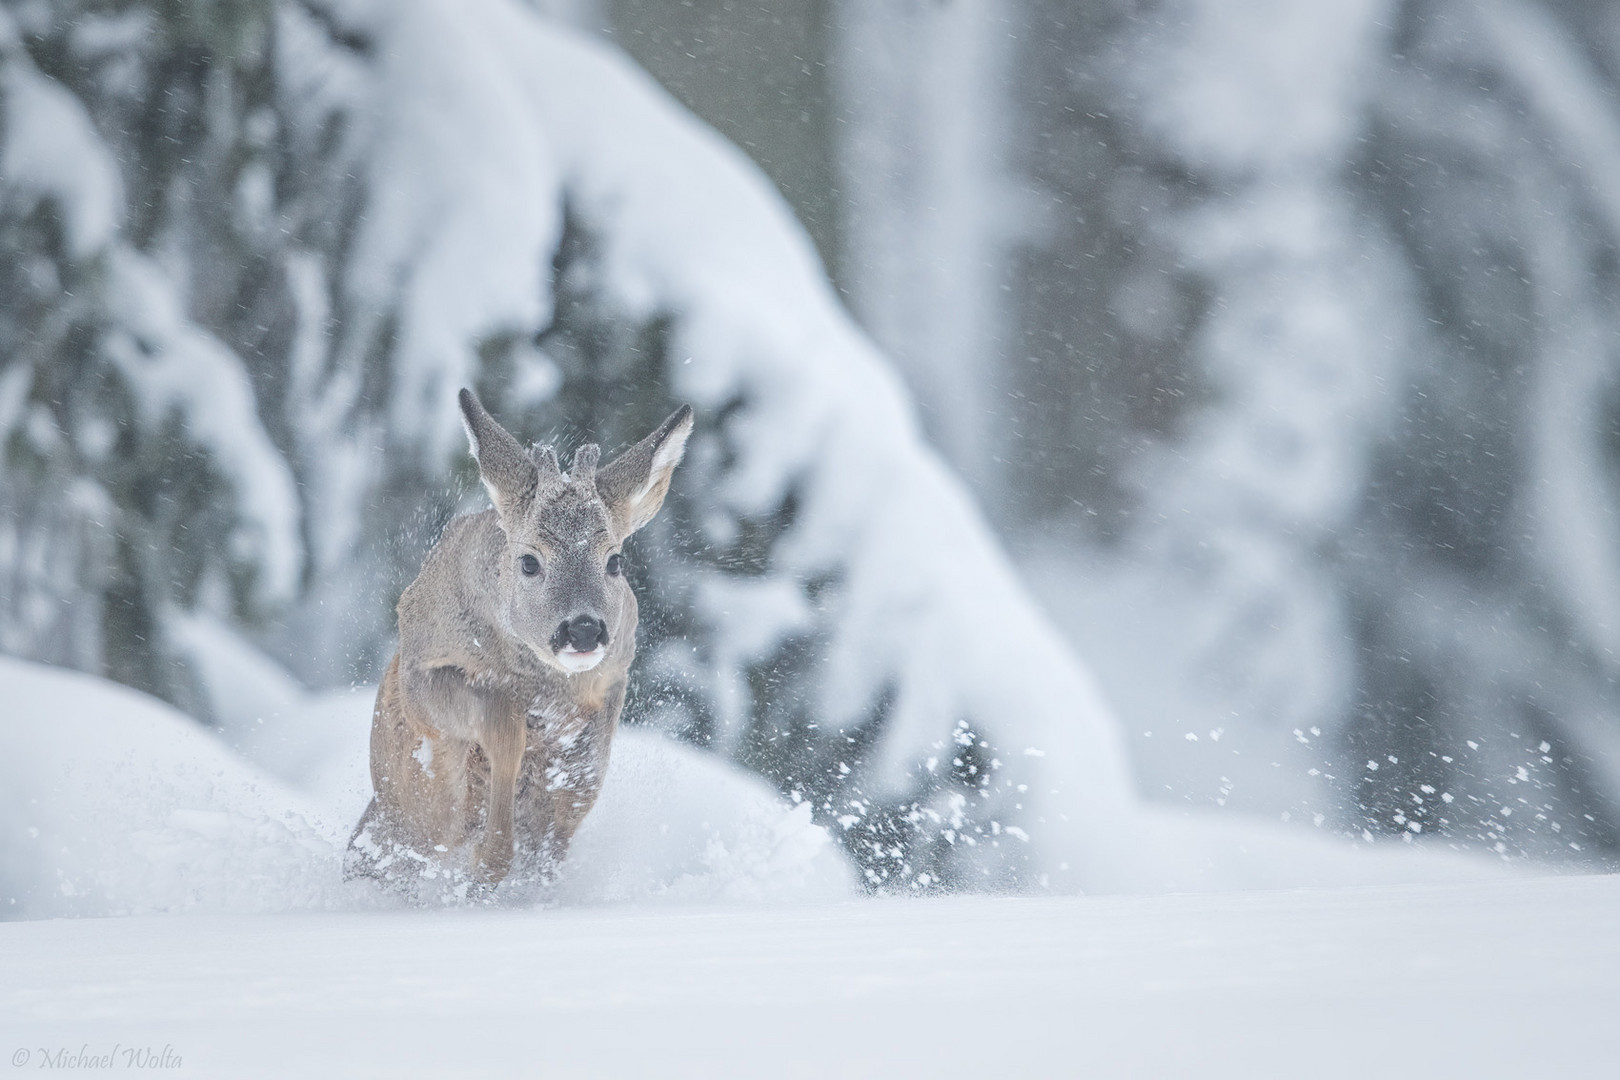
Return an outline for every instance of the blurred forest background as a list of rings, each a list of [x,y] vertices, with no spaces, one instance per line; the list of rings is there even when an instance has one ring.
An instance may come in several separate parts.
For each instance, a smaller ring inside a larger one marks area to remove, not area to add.
[[[1501,852],[1614,863],[1620,846],[1620,4],[1550,0],[556,0],[529,5],[542,17],[620,49],[765,171],[801,221],[843,303],[900,372],[927,440],[968,486],[1031,591],[1094,674],[1118,721],[1137,788],[1158,800],[1235,807],[1347,832],[1447,838]],[[569,200],[525,329],[471,313],[443,334],[476,338],[467,362],[433,381],[407,305],[414,289],[475,290],[484,278],[405,281],[430,239],[396,232],[386,259],[366,226],[397,204],[441,212],[386,155],[387,129],[358,122],[365,72],[390,60],[369,29],[383,4],[312,0],[3,0],[0,25],[0,650],[102,673],[214,719],[187,649],[205,613],[316,687],[374,679],[391,648],[391,606],[445,517],[469,499],[468,466],[432,395],[465,376],[525,434],[623,443],[666,414],[682,362],[681,310],[642,310],[600,288],[601,223]],[[790,481],[718,525],[701,499],[706,479],[740,467],[727,419],[754,400],[741,390],[717,414],[669,515],[639,549],[649,620],[635,717],[720,750],[835,815],[830,792],[861,796],[813,705],[831,615],[774,617],[764,645],[690,613],[701,581],[771,578],[804,496]],[[891,784],[855,834],[879,867],[935,788]],[[874,739],[905,699],[905,675],[873,678],[849,741]],[[970,733],[944,786],[977,787],[980,719],[950,714],[939,730]],[[791,571],[792,588],[812,602],[848,576]],[[951,878],[945,860],[907,848],[908,865]]]

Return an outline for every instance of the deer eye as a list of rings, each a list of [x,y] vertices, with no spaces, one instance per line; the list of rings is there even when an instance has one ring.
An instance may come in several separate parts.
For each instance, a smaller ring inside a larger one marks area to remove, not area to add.
[[[523,554],[519,560],[520,571],[526,576],[534,576],[540,573],[541,567],[539,560],[533,554]]]
[[[616,553],[609,556],[606,563],[606,573],[611,576],[617,576],[621,574],[623,569],[623,560],[620,554]]]

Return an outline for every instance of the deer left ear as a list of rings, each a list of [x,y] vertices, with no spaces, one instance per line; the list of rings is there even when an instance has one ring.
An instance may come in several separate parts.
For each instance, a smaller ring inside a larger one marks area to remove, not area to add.
[[[459,399],[470,450],[478,466],[480,476],[504,525],[510,527],[533,501],[540,478],[539,470],[514,436],[493,419],[470,389],[461,389]]]
[[[692,408],[683,405],[653,432],[596,472],[596,487],[611,515],[615,529],[621,538],[637,531],[655,516],[665,499],[674,470],[681,460],[694,422]]]

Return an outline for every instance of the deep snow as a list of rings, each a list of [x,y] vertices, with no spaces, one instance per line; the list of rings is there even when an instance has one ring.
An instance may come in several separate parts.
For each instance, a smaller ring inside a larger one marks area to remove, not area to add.
[[[121,1064],[131,1046],[181,1064],[170,1076],[348,1075],[1031,1075],[1368,1076],[1399,1066],[1415,1075],[1589,1075],[1620,1051],[1611,1016],[1620,1001],[1620,877],[1516,878],[1504,865],[1401,844],[1357,848],[1303,827],[1287,829],[1234,815],[1173,815],[1141,805],[1123,824],[1115,887],[1142,892],[1336,882],[1336,888],[1146,896],[860,898],[852,866],[809,815],[726,763],[647,731],[621,731],[601,801],[581,831],[556,893],[546,905],[407,910],[338,873],[338,850],[368,793],[364,761],[370,693],[310,696],[269,665],[250,683],[263,708],[224,716],[217,735],[151,698],[89,676],[0,658],[0,900],[12,921],[0,923],[0,1052],[25,1069],[80,1053]],[[199,625],[193,656],[243,677],[224,632]]]
[[[1359,1077],[1396,1075],[1494,1077],[1607,1075],[1620,1051],[1620,877],[1573,877],[1496,883],[1120,898],[861,900],[810,905],[242,916],[51,921],[0,924],[0,1053],[109,1052],[114,1045],[171,1048],[183,1064],[167,1076],[1040,1076]]]
[[[263,695],[264,712],[224,717],[228,725],[217,737],[167,706],[124,687],[80,674],[0,657],[0,919],[202,911],[251,913],[388,907],[391,900],[366,884],[341,881],[341,851],[371,793],[367,757],[372,691],[298,696],[297,686],[267,663],[253,687]],[[599,803],[581,830],[554,900],[559,903],[805,899],[850,896],[854,873],[804,806],[788,806],[757,779],[657,733],[630,729],[620,731]],[[221,627],[214,654],[229,647]]]
[[[340,850],[370,795],[367,748],[372,691],[312,695],[250,648],[241,654],[227,627],[197,622],[189,648],[204,680],[231,675],[239,706],[222,714],[217,734],[150,697],[91,676],[0,657],[0,916],[13,919],[182,912],[252,913],[368,909],[389,904],[366,884],[340,880]],[[790,805],[755,776],[655,732],[624,727],[617,737],[600,801],[579,832],[554,898],[565,905],[629,901],[812,901],[854,895],[854,869],[804,804]],[[1190,814],[1138,802],[1110,825],[1111,843],[1084,869],[1102,892],[1155,892],[1497,879],[1511,864],[1399,843],[1353,844],[1335,835],[1240,815]]]

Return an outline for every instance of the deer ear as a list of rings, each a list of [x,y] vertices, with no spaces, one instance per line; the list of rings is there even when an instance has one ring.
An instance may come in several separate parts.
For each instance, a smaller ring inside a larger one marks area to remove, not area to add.
[[[690,407],[683,405],[653,432],[596,472],[596,487],[612,518],[615,529],[621,538],[637,531],[654,517],[664,501],[674,469],[682,459],[686,443],[693,427],[693,413]]]
[[[512,522],[524,512],[534,499],[538,484],[538,469],[516,438],[491,417],[471,390],[461,389],[459,399],[471,452],[478,465],[481,479],[504,525]]]

